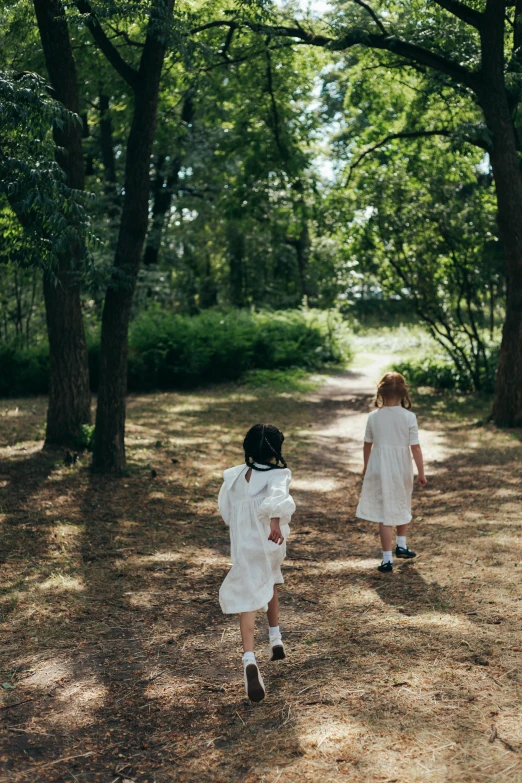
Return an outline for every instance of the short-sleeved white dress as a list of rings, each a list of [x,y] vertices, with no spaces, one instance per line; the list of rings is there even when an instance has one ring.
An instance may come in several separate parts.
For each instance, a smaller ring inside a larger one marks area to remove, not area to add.
[[[221,586],[219,593],[220,603],[223,613],[230,614],[267,609],[268,602],[272,599],[275,585],[284,583],[280,567],[286,555],[286,542],[290,531],[289,524],[291,516],[295,510],[295,504],[289,492],[291,473],[289,469],[257,470],[252,469],[249,483],[246,481],[247,465],[241,465],[226,470],[223,475],[224,481],[219,494],[218,505],[223,519],[230,529],[232,567]],[[268,540],[271,518],[280,518],[281,531],[285,541],[280,545]]]
[[[417,420],[415,415],[401,406],[384,406],[369,413],[364,440],[373,444],[356,513],[359,518],[392,526],[406,524],[411,521],[411,500],[413,488],[413,468],[410,446],[419,444]]]

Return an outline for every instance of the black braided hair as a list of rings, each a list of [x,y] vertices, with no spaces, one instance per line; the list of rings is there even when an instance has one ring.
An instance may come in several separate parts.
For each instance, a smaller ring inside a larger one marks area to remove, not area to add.
[[[260,471],[270,470],[282,467],[286,468],[287,464],[283,457],[281,452],[284,439],[283,433],[276,427],[270,424],[255,424],[248,432],[245,437],[243,444],[245,455],[245,462],[248,467]],[[263,468],[258,466],[263,464]],[[275,462],[271,461],[275,458]]]

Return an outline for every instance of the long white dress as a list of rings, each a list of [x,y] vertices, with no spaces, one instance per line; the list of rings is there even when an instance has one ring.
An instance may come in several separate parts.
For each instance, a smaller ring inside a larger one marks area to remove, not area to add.
[[[220,603],[223,613],[228,614],[260,610],[266,611],[274,592],[274,585],[284,583],[280,566],[286,555],[286,542],[290,531],[289,524],[291,516],[295,510],[295,504],[289,493],[291,474],[290,469],[275,469],[267,471],[251,471],[250,482],[246,481],[247,465],[242,465],[225,470],[218,500],[219,510],[230,531],[232,567],[221,586],[219,593]],[[285,540],[281,546],[268,540],[271,518],[279,517],[281,530]]]
[[[385,406],[369,413],[364,440],[373,444],[362,488],[361,496],[356,512],[357,517],[391,526],[406,524],[411,521],[411,500],[413,488],[413,468],[410,446],[419,444],[417,420],[415,414],[399,406]]]

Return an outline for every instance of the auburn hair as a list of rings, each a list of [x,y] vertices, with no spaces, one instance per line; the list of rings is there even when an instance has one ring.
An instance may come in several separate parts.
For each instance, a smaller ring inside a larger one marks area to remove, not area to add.
[[[376,394],[374,401],[374,407],[381,408],[385,404],[386,400],[395,398],[401,400],[401,406],[407,409],[411,409],[411,400],[409,394],[409,388],[403,375],[397,372],[388,372],[379,381]]]
[[[282,455],[282,446],[284,439],[283,433],[276,427],[270,424],[255,424],[247,433],[244,439],[243,446],[245,454],[245,462],[248,467],[261,471],[275,469],[281,467],[286,468],[287,464]]]

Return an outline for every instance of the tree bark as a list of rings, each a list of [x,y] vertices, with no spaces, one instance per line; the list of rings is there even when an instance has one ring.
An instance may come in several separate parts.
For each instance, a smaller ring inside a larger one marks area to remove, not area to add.
[[[492,136],[492,147],[490,157],[496,187],[499,230],[504,249],[507,271],[506,302],[506,313],[498,365],[492,418],[500,426],[522,426],[522,173],[519,165],[516,132],[504,79],[504,13],[490,0],[487,5],[485,23],[481,32],[483,58],[478,96],[487,126]]]
[[[93,470],[109,473],[121,473],[126,468],[125,445],[125,400],[127,381],[128,328],[133,297],[148,224],[149,176],[150,160],[156,125],[160,81],[166,49],[165,23],[169,21],[173,11],[173,0],[156,0],[151,16],[139,69],[131,77],[134,94],[134,109],[127,145],[122,215],[114,262],[114,270],[104,305],[102,322],[99,387],[93,459]],[[99,35],[100,30],[95,28],[94,34]]]
[[[179,180],[179,174],[183,163],[185,148],[183,141],[179,137],[176,154],[167,164],[165,154],[159,154],[156,163],[156,176],[152,185],[153,204],[152,209],[152,219],[148,234],[144,257],[144,265],[149,266],[157,264],[167,215],[170,209],[175,188]],[[194,107],[192,94],[188,92],[184,98],[181,115],[182,131],[184,136],[193,133]]]
[[[53,282],[48,275],[44,275],[44,294],[50,357],[50,387],[47,417],[46,444],[67,444],[80,435],[82,425],[91,421],[90,396],[87,349],[77,274],[74,270],[81,262],[78,252],[71,250],[71,255],[60,257],[56,274],[57,282]],[[59,0],[33,0],[48,75],[56,97],[68,110],[79,113],[79,92],[76,67],[63,6]],[[84,169],[81,126],[75,122],[63,129],[55,129],[55,142],[64,151],[57,154],[57,159],[66,175],[66,182],[73,189],[84,190]]]
[[[109,96],[101,89],[100,92],[98,106],[100,118],[100,149],[104,173],[104,185],[105,197],[107,201],[107,214],[113,221],[119,214],[119,209],[117,187],[116,164],[116,159],[114,151],[113,130],[110,108]]]
[[[244,234],[241,225],[233,218],[231,218],[227,227],[228,250],[229,260],[229,279],[230,301],[233,306],[238,307],[244,307],[246,303],[244,258],[245,254],[245,245]]]
[[[153,199],[151,224],[148,234],[144,257],[144,266],[155,266],[158,262],[164,228],[167,215],[170,209],[174,188],[178,181],[178,177],[181,166],[181,157],[177,157],[170,163],[166,164],[166,156],[161,154],[157,157],[156,168],[156,175],[152,184]],[[169,169],[167,175],[165,171],[165,165]]]

